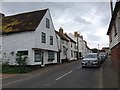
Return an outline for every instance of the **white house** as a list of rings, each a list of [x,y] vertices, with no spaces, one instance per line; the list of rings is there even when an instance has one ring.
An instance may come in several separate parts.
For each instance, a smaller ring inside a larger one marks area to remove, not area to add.
[[[77,32],[74,32],[74,35],[71,33],[68,34],[70,38],[71,37],[74,41],[75,39],[77,47],[77,52],[79,52],[79,57],[81,57],[87,55],[89,52],[90,54],[90,49],[88,48],[87,43],[84,39],[83,41],[83,36],[79,36],[81,35]]]
[[[69,36],[65,33],[64,35],[69,39],[68,48],[68,60],[71,60],[69,61],[73,60],[77,60],[77,50],[76,41]]]
[[[69,51],[68,53],[69,46],[68,43],[69,45],[69,39],[64,35],[62,27],[61,29],[60,27],[59,31],[56,31],[58,44],[59,51],[58,54],[58,62],[61,63],[65,61],[68,61],[68,55]]]
[[[29,12],[19,14],[11,16],[7,16],[3,17],[2,26],[2,47],[3,61],[5,61],[9,62],[10,65],[15,65],[16,63],[16,53],[22,54],[23,56],[27,56],[27,65],[39,65],[43,66],[46,64],[57,63],[57,56],[58,48],[56,36],[54,27],[52,21],[52,20],[49,9],[43,9],[45,10],[41,10]]]
[[[83,57],[87,55],[89,52],[87,44],[88,43],[84,40],[82,40],[83,47],[82,48],[82,53]]]

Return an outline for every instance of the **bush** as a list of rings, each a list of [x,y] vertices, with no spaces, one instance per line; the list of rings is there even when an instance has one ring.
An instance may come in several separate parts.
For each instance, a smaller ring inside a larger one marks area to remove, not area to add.
[[[25,58],[22,54],[18,53],[16,55],[16,61],[18,65],[26,65],[26,63],[27,57],[25,55]]]
[[[32,71],[32,68],[27,66],[18,66],[14,65],[16,66],[4,65],[2,67],[2,73],[8,73],[12,74],[16,73],[20,74],[18,73],[26,73]]]

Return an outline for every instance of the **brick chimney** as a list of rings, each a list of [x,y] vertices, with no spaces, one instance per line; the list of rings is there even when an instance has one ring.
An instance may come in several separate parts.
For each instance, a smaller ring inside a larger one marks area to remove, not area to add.
[[[74,32],[74,37],[80,36],[80,34],[78,32]]]
[[[80,36],[83,41],[83,36],[82,35]]]
[[[63,31],[62,27],[60,27],[59,32],[62,33],[63,33],[64,29]]]
[[[66,36],[68,36],[66,32],[63,34]]]

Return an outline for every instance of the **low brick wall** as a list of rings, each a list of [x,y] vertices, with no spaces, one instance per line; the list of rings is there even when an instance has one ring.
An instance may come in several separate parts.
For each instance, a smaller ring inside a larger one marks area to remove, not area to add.
[[[120,71],[120,43],[118,44],[114,47],[111,49],[111,57],[113,68],[118,71]]]
[[[112,60],[112,65],[114,70],[115,68],[115,70],[120,72],[120,61],[118,61]]]

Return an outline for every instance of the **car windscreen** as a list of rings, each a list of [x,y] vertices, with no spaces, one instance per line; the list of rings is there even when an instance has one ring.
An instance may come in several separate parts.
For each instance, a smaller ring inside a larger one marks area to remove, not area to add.
[[[88,55],[86,56],[84,57],[86,58],[97,58],[97,55]]]

